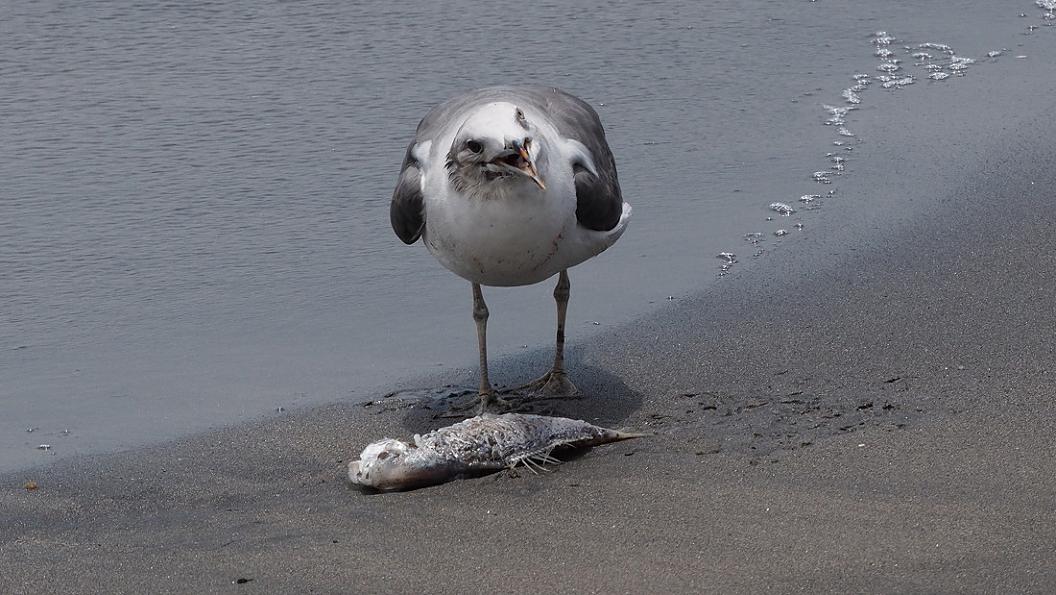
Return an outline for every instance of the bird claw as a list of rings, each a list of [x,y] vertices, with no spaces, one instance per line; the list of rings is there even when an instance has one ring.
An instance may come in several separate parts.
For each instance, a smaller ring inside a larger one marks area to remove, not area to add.
[[[532,397],[541,398],[568,398],[578,396],[580,391],[568,378],[566,372],[562,371],[556,372],[552,369],[539,379],[512,390],[516,392],[525,393]]]
[[[477,409],[477,415],[488,413],[499,414],[511,411],[514,407],[514,403],[509,400],[501,398],[493,391],[480,394]]]

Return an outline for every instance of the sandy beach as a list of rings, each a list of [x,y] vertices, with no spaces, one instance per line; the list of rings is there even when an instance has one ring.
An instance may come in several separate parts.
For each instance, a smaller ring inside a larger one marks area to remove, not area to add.
[[[583,397],[539,404],[538,411],[652,433],[649,437],[595,448],[539,475],[520,469],[403,493],[368,495],[347,485],[345,466],[368,443],[383,436],[405,437],[456,421],[440,417],[444,403],[393,397],[315,407],[129,452],[83,457],[0,475],[0,593],[563,592],[608,593],[665,592],[1051,592],[1056,584],[1056,332],[1056,209],[1056,158],[1052,59],[1039,55],[972,72],[942,96],[918,88],[857,115],[864,155],[825,210],[825,227],[807,228],[789,248],[739,263],[731,275],[642,319],[628,321],[572,346],[568,362]],[[492,377],[518,382],[544,369],[549,353],[543,349],[496,362]],[[398,382],[396,388],[473,385],[475,369]]]

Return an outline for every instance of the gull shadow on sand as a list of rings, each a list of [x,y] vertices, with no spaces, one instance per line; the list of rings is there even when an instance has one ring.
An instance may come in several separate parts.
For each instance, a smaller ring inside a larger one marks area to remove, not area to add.
[[[509,412],[524,413],[581,419],[602,426],[618,428],[642,406],[642,395],[629,388],[621,377],[609,370],[583,364],[583,350],[573,348],[566,351],[566,362],[571,378],[578,388],[577,394],[567,397],[535,397],[519,392],[510,392],[510,387],[518,386],[547,370],[550,355],[543,349],[518,357],[500,360],[493,368],[493,377],[506,381],[496,387],[511,404]],[[402,413],[401,426],[409,433],[422,433],[452,424],[476,414],[478,398],[475,386],[476,370],[468,370],[453,376],[436,377],[434,386],[396,391],[362,405],[380,411],[398,411]]]

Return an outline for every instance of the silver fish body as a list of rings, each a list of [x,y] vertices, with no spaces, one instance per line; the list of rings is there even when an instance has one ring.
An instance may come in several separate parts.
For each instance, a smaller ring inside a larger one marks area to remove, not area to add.
[[[462,477],[518,465],[555,464],[559,462],[549,455],[555,448],[592,446],[641,436],[599,427],[580,420],[525,414],[484,414],[423,435],[414,435],[413,444],[387,438],[368,445],[357,460],[349,463],[349,479],[354,484],[385,491],[409,489],[443,482]]]

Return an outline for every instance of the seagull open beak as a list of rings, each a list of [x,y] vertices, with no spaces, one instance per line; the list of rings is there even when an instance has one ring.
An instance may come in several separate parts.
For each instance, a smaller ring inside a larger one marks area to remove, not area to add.
[[[517,167],[531,178],[539,187],[540,189],[545,191],[546,187],[544,183],[541,179],[535,166],[533,161],[532,161],[526,148],[522,146],[518,149],[522,164]]]
[[[542,180],[536,167],[532,160],[527,148],[515,143],[512,149],[508,149],[503,153],[487,164],[491,171],[502,170],[529,177],[532,181],[536,183],[541,190],[546,190],[546,185]]]

